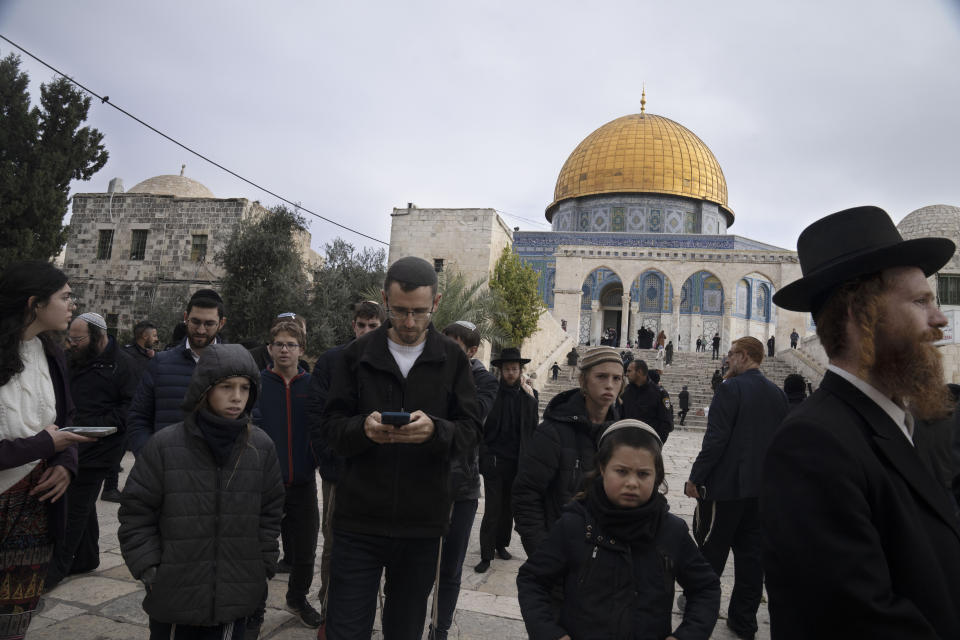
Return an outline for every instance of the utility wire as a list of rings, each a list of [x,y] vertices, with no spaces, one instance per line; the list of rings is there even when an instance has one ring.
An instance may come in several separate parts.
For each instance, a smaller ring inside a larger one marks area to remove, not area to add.
[[[0,38],[94,97],[147,128],[190,153],[215,166],[244,182],[292,206],[297,210],[301,210],[313,216],[345,230],[381,244],[389,246],[389,243],[337,222],[319,214],[278,194],[271,190],[258,184],[182,143],[176,139],[152,126],[109,100],[109,96],[101,96],[48,63],[0,33]]]
[[[543,226],[550,226],[543,222],[527,218],[498,209],[495,209],[496,212],[508,217],[527,222],[533,224]]]

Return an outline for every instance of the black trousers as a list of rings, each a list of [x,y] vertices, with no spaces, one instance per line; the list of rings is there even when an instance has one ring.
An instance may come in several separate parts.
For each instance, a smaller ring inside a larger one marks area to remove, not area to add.
[[[761,529],[758,498],[748,498],[739,500],[721,501],[699,500],[694,535],[700,546],[701,552],[718,576],[722,575],[731,548],[734,556],[734,586],[728,609],[728,619],[732,629],[745,634],[755,633],[758,629],[756,616],[761,601],[763,582],[763,570],[761,562]]]
[[[435,579],[441,538],[394,538],[353,533],[335,528],[332,554],[326,632],[328,640],[369,640],[372,633],[381,576],[386,573],[384,590],[385,600],[382,614],[383,640],[421,640],[427,609],[427,599]]]
[[[449,531],[445,537],[442,545],[438,591],[438,612],[437,629],[442,632],[448,631],[451,626],[459,595],[464,559],[469,543],[470,535],[478,506],[478,498],[469,500],[459,500],[454,503]]]
[[[506,548],[510,544],[513,520],[511,499],[512,495],[512,486],[517,473],[517,461],[495,456],[495,464],[484,466],[485,511],[481,523],[479,537],[482,560],[492,561],[496,548]]]
[[[67,510],[65,534],[62,543],[56,546],[48,571],[46,583],[50,589],[68,575],[92,571],[99,566],[99,530],[96,506],[102,484],[109,470],[108,468],[81,468],[68,487],[63,499],[67,500]]]
[[[320,522],[317,485],[315,481],[302,484],[285,486],[284,516],[281,522],[281,531],[287,542],[287,559],[291,566],[286,597],[290,602],[299,602],[305,598],[313,579],[314,569]]]
[[[719,359],[719,346],[713,346],[712,349],[712,359]]]
[[[678,412],[679,424],[682,425],[684,424],[685,418],[688,413],[689,409],[680,409]]]

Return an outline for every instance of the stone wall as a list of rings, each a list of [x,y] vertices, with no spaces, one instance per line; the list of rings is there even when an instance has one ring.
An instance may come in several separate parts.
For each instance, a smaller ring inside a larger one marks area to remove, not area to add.
[[[438,260],[443,260],[443,271],[450,273],[462,272],[469,283],[479,280],[487,281],[503,247],[511,245],[512,237],[510,229],[493,209],[422,209],[412,206],[408,208],[394,208],[392,215],[391,234],[388,263],[392,264],[399,258],[411,255],[421,257],[432,263]]]
[[[216,286],[223,276],[223,270],[214,263],[214,255],[223,249],[240,221],[269,214],[268,210],[258,203],[243,199],[189,198],[141,193],[114,193],[110,194],[77,194],[74,198],[67,244],[63,254],[64,268],[77,294],[80,309],[99,313],[121,332],[128,332],[136,322],[145,319],[164,323],[172,316],[169,307],[173,304],[180,313],[190,292],[200,288]],[[315,266],[319,260],[310,247],[310,234],[304,232],[298,235],[297,244],[307,263]],[[130,259],[134,231],[148,232],[143,259]],[[101,230],[113,230],[113,239],[109,258],[97,259]],[[193,235],[205,235],[207,240],[205,258],[196,260],[191,257]]]

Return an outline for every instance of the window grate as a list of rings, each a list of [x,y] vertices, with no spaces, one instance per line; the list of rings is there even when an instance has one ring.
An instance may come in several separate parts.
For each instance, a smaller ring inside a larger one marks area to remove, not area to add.
[[[208,234],[193,234],[191,242],[191,251],[190,260],[194,262],[204,262],[207,254]]]
[[[111,228],[107,230],[100,230],[99,233],[96,257],[97,260],[109,260],[112,255],[112,247],[114,232]]]
[[[147,240],[148,234],[148,230],[133,230],[131,240],[130,260],[144,260],[146,251]]]

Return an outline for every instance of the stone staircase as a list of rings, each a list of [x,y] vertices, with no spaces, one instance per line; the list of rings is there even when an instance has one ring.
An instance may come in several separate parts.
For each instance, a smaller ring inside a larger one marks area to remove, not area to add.
[[[677,397],[685,384],[690,394],[690,410],[682,428],[675,416],[675,429],[705,430],[707,425],[706,413],[713,396],[710,382],[715,369],[720,369],[720,360],[712,360],[710,351],[702,352],[674,351],[673,362],[670,367],[664,367],[661,361],[656,361],[656,351],[632,349],[634,357],[645,361],[651,369],[662,369],[661,383],[670,395],[676,414],[679,410]],[[553,382],[547,374],[540,391],[540,417],[551,399],[558,393],[578,385],[576,372],[571,376],[571,368],[564,364],[557,381]],[[760,369],[766,377],[782,388],[785,377],[795,371],[793,367],[778,358],[764,358]],[[582,346],[577,348],[581,355],[590,348]]]

